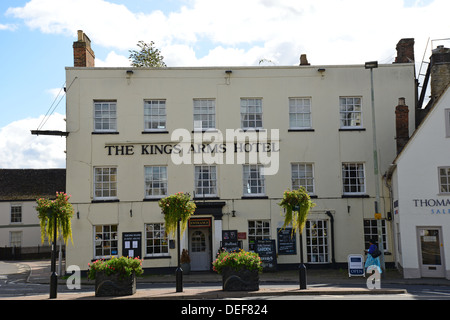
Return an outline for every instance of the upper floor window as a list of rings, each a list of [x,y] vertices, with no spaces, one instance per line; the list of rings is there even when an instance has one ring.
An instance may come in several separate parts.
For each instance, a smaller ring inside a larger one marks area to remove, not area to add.
[[[117,168],[113,167],[95,167],[94,170],[94,200],[102,200],[117,199]]]
[[[167,173],[167,167],[163,166],[149,166],[145,168],[145,193],[146,197],[152,198],[157,197],[162,197],[167,195],[167,179],[168,181]]]
[[[440,167],[439,170],[439,187],[440,193],[450,193],[450,167]]]
[[[243,165],[243,186],[244,196],[260,196],[265,195],[265,179],[263,173],[262,175],[262,171],[263,165]]]
[[[215,99],[194,99],[194,130],[201,130],[214,129],[216,125],[215,120]]]
[[[361,128],[362,126],[362,102],[360,97],[340,97],[340,126],[342,129]]]
[[[311,98],[289,98],[289,121],[290,129],[307,129],[311,128]]]
[[[116,109],[117,105],[116,101],[94,101],[94,132],[113,132],[117,131],[117,118]]]
[[[313,164],[307,163],[291,163],[291,169],[292,189],[295,190],[299,189],[302,185],[306,189],[309,194],[314,194],[314,179]]]
[[[144,100],[144,131],[160,131],[166,129],[166,100]]]
[[[343,195],[354,195],[363,194],[366,192],[365,181],[365,172],[363,163],[343,163],[342,166],[343,188]]]
[[[263,127],[262,122],[262,99],[241,99],[241,125],[242,129],[260,129]]]
[[[203,165],[205,166],[195,166],[195,193],[197,197],[208,196],[217,196],[217,179],[216,166]]]
[[[18,204],[12,204],[10,210],[10,219],[11,223],[21,223],[22,221],[22,205]]]

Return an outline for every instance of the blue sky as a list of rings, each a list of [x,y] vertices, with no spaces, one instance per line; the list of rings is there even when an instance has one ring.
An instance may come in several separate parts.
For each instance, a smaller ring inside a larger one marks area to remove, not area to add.
[[[448,16],[450,1],[444,0],[226,0],[0,0],[0,60],[2,75],[0,82],[0,168],[64,167],[64,138],[55,137],[31,136],[30,130],[36,129],[49,108],[54,107],[55,95],[65,84],[65,66],[73,66],[72,45],[78,29],[84,30],[90,38],[96,55],[96,66],[124,66],[128,64],[128,50],[135,49],[139,40],[154,41],[161,50],[168,66],[257,65],[262,58],[271,65],[297,65],[301,54],[306,53],[312,65],[343,64],[361,64],[366,61],[377,60],[381,63],[391,63],[396,56],[395,47],[400,38],[416,38],[416,62],[422,59],[428,39],[450,38]],[[63,98],[45,125],[44,130],[64,130],[65,101]]]

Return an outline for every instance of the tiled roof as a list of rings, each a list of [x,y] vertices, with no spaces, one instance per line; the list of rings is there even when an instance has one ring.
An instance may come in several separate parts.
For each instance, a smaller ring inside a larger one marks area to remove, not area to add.
[[[66,169],[0,169],[0,201],[15,201],[34,200],[42,197],[49,198],[55,198],[57,192],[66,191]]]

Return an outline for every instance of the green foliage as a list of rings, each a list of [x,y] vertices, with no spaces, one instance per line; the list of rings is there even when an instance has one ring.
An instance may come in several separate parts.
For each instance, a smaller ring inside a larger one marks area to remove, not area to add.
[[[166,232],[174,237],[176,232],[177,226],[178,221],[180,221],[180,233],[182,234],[187,226],[187,222],[190,217],[194,212],[196,208],[196,206],[194,202],[190,200],[190,195],[186,193],[179,192],[179,193],[174,194],[160,200],[158,203],[162,210],[164,214],[165,226]]]
[[[140,49],[140,51],[133,50],[129,50],[130,54],[129,58],[133,67],[158,67],[160,68],[167,67],[163,60],[165,58],[161,54],[160,50],[154,47],[155,42],[146,43],[143,41],[139,41],[137,45]]]
[[[119,274],[119,277],[128,277],[134,272],[137,277],[143,275],[142,262],[139,258],[122,257],[116,258],[118,257],[112,257],[111,259],[107,260],[100,259],[88,264],[89,268],[88,273],[88,279],[94,280],[98,272],[104,272],[106,275]]]
[[[227,267],[237,271],[246,269],[251,271],[256,270],[261,273],[263,269],[261,264],[261,260],[258,254],[254,252],[249,252],[242,250],[231,252],[224,251],[220,251],[216,259],[213,263],[213,270],[220,274],[222,273],[223,269]]]
[[[38,211],[38,217],[40,221],[41,235],[41,241],[44,242],[45,238],[48,237],[49,243],[53,239],[55,218],[56,219],[57,235],[58,238],[61,234],[66,244],[69,238],[73,241],[72,238],[71,219],[74,212],[72,204],[68,202],[70,196],[62,192],[56,192],[56,200],[51,200],[43,198],[36,200],[37,204],[36,210]]]
[[[301,234],[305,225],[309,211],[316,205],[312,202],[310,196],[303,186],[296,190],[292,190],[294,191],[287,190],[284,192],[282,201],[278,204],[285,209],[285,219],[283,227],[284,228],[291,224],[293,228],[293,232],[299,231]]]

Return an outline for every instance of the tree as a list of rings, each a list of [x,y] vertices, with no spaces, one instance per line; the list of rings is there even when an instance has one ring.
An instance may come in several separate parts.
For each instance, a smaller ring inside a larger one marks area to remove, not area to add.
[[[161,54],[160,50],[154,47],[155,42],[146,43],[143,41],[139,41],[137,45],[140,49],[139,51],[133,50],[129,50],[130,54],[129,58],[133,67],[167,67],[163,60],[165,58]]]

